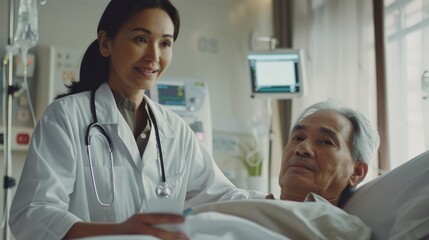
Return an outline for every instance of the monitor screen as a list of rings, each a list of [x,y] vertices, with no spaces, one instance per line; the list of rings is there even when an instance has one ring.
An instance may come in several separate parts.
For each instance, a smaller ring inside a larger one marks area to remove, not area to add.
[[[168,84],[158,83],[157,86],[158,97],[158,101],[161,105],[165,105],[175,107],[186,107],[185,85],[179,83],[173,84]]]
[[[248,53],[248,61],[250,69],[252,97],[263,97],[279,99],[286,99],[303,96],[304,92],[305,82],[304,65],[302,55],[302,51],[294,49],[274,49],[276,50],[258,51],[253,51]]]

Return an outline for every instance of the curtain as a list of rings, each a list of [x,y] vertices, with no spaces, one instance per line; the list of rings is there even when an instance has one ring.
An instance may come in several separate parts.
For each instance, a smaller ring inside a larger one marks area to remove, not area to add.
[[[293,48],[300,48],[304,50],[306,57],[307,91],[306,96],[292,100],[292,119],[294,120],[303,109],[316,102],[331,99],[338,101],[343,105],[357,110],[363,113],[375,124],[377,123],[377,110],[375,64],[374,29],[372,0],[293,0],[293,33],[292,44]],[[370,167],[367,181],[378,175],[378,163],[375,158]]]
[[[272,138],[271,153],[270,180],[269,185],[270,189],[276,189],[272,192],[280,191],[277,183],[282,157],[282,150],[287,142],[291,125],[291,116],[292,100],[287,99],[285,100],[275,100],[273,103],[273,118],[271,138]],[[278,42],[277,48],[292,48],[292,16],[293,6],[292,8],[293,0],[273,0],[273,22],[274,30],[273,28],[274,35]]]
[[[278,48],[292,48],[292,20],[293,0],[274,0],[273,2],[274,34],[278,41]],[[284,146],[287,142],[288,137],[291,123],[291,114],[292,100],[278,100],[277,103],[278,118],[280,123],[279,126],[280,138],[281,146]]]
[[[386,78],[385,48],[384,39],[384,0],[373,0],[374,23],[375,43],[375,48],[377,89],[377,114],[379,130],[381,137],[379,152],[379,173],[381,174],[386,171],[390,169],[389,144],[389,138],[388,133],[389,125],[388,116]]]

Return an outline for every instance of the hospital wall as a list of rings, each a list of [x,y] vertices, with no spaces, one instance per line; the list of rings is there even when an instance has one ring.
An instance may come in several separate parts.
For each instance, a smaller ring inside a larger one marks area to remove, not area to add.
[[[256,31],[263,36],[272,36],[272,0],[173,0],[181,15],[181,27],[179,37],[175,44],[172,64],[165,74],[166,77],[188,78],[205,82],[209,86],[212,115],[212,123],[214,132],[222,133],[227,138],[238,139],[234,136],[248,136],[255,127],[255,123],[267,123],[267,101],[250,99],[249,75],[246,58],[246,54],[249,49],[248,39],[252,31]],[[108,1],[104,0],[48,0],[46,5],[39,7],[39,45],[29,51],[37,55],[38,48],[50,46],[71,48],[82,54],[86,48],[96,37],[96,28],[102,12]],[[4,55],[7,42],[8,30],[8,1],[0,1],[0,55]],[[26,155],[26,151],[13,151],[12,158],[13,177],[18,181]],[[267,143],[267,136],[262,134],[260,138],[262,144]],[[264,49],[269,48],[263,42],[254,47]],[[0,164],[1,173],[4,173],[3,164]],[[3,197],[0,197],[0,205],[3,206]],[[3,163],[4,157],[2,151],[0,159]],[[273,156],[273,160],[280,157]],[[19,1],[15,1],[17,6]]]

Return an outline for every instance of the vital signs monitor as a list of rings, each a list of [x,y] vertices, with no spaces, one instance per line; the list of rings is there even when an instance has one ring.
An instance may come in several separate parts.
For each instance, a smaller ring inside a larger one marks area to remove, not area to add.
[[[302,50],[292,49],[273,49],[275,50],[253,51],[249,52],[247,57],[250,69],[251,95],[253,97],[262,97],[280,99],[286,99],[303,96],[305,91],[305,68]]]
[[[211,111],[207,84],[201,81],[175,78],[173,79],[163,79],[165,78],[159,80],[156,84],[147,94],[150,98],[162,105],[165,106],[175,112],[185,120],[194,132],[197,138],[210,154],[212,153],[212,132]]]

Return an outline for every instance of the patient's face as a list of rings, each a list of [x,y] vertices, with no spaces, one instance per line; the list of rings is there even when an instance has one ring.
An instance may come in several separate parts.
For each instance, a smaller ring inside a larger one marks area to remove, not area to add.
[[[348,119],[334,111],[323,110],[312,114],[299,122],[297,124],[292,131],[288,143],[285,147],[283,153],[283,158],[279,181],[281,188],[281,199],[288,200],[303,201],[306,195],[310,192],[316,193],[336,205],[339,197],[342,191],[348,184],[350,178],[354,171],[354,163],[352,159],[349,139],[352,132],[352,124]]]

